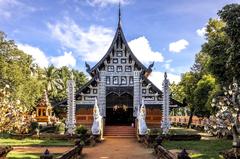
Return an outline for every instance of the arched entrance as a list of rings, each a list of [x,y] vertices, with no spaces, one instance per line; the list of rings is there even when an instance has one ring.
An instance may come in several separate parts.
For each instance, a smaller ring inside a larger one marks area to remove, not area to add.
[[[106,125],[132,125],[130,124],[134,121],[133,114],[133,97],[131,94],[127,93],[119,94],[112,92],[108,94],[106,98]]]

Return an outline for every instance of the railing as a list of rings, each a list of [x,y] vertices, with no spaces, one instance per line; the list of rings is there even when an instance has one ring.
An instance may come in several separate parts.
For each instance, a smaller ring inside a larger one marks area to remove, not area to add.
[[[187,125],[190,117],[188,116],[170,116],[170,120],[172,124],[181,125]],[[191,125],[194,126],[198,127],[198,126],[202,127],[203,126],[207,123],[209,119],[207,118],[203,118],[195,116],[192,117],[192,121]]]
[[[60,156],[55,159],[76,159],[81,157],[82,153],[83,146],[80,143],[80,141],[77,141],[75,146],[68,151],[64,153]],[[54,158],[52,154],[50,153],[48,149],[46,149],[44,153],[40,156],[40,159],[52,159]]]
[[[58,159],[75,159],[80,158],[81,154],[82,154],[82,150],[83,146],[78,145],[74,147],[70,150],[59,157],[56,158]]]

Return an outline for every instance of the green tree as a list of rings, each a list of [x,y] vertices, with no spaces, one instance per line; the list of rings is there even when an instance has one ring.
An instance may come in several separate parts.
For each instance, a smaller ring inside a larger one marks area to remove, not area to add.
[[[2,32],[0,32],[0,113],[0,131],[12,131],[20,133],[24,133],[28,132],[28,127],[30,124],[29,115],[34,109],[36,103],[42,94],[43,87],[43,83],[40,81],[38,76],[34,75],[33,70],[32,57],[26,54],[22,51],[17,48],[13,40],[6,40],[6,35]]]
[[[170,85],[171,97],[176,100],[181,102],[184,103],[184,99],[186,96],[184,91],[182,90],[184,89],[183,85],[177,84],[174,82],[171,84]],[[171,114],[174,115],[186,115],[186,109],[185,107],[183,108],[176,108],[171,111]]]
[[[198,75],[200,74],[192,71],[191,71],[182,75],[181,82],[180,80],[179,86],[180,84],[183,88],[183,91],[185,96],[184,98],[187,105],[190,111],[190,116],[188,126],[189,127],[192,121],[192,118],[195,112],[196,108],[196,106],[194,104],[194,95],[193,93],[197,86],[197,84],[201,77]]]
[[[198,81],[195,89],[193,93],[194,97],[194,103],[193,103],[195,110],[195,115],[205,117],[209,117],[211,113],[211,101],[213,96],[216,92],[218,90],[218,86],[214,77],[210,75],[203,75],[203,77]]]
[[[240,23],[240,4],[231,4],[223,7],[218,13],[219,17],[225,22],[225,26],[223,29],[223,30],[226,34],[228,38],[229,46],[227,47],[226,52],[228,56],[227,67],[230,72],[231,70],[232,76],[233,78],[234,76],[239,83],[240,79],[240,74],[239,70],[240,66]]]
[[[22,106],[25,106],[27,109],[32,110],[35,105],[36,101],[41,97],[42,85],[37,76],[33,76],[31,68],[32,68],[32,57],[19,50],[16,46],[12,40],[8,40],[7,41],[6,36],[2,31],[0,34],[0,69],[0,88],[4,88],[7,85],[11,86],[10,87],[11,98],[14,100],[20,100]]]
[[[209,56],[210,56],[209,62],[207,68],[210,73],[215,76],[222,86],[223,85],[228,84],[231,80],[232,74],[228,67],[226,62],[228,61],[229,56],[227,52],[227,48],[229,47],[229,39],[224,31],[225,24],[222,20],[214,19],[210,19],[207,26],[207,32],[206,34],[207,38],[207,42],[203,44],[202,48],[202,52],[203,52]]]

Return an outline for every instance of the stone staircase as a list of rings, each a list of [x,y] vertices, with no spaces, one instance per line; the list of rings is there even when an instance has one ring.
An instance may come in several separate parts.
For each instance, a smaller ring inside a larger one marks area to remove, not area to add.
[[[136,137],[136,135],[135,128],[134,128],[130,126],[105,126],[104,133],[104,137],[128,137],[132,138]]]

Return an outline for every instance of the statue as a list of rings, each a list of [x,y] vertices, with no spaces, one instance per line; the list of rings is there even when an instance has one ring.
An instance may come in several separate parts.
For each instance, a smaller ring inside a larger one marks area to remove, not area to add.
[[[91,130],[92,130],[92,134],[95,135],[103,135],[102,132],[102,116],[100,115],[99,108],[97,104],[97,98],[95,98],[95,102],[93,112],[93,117],[94,119],[93,124]]]
[[[146,135],[147,133],[147,128],[148,130],[145,119],[146,117],[146,109],[144,104],[144,100],[142,98],[142,106],[141,106],[139,111],[138,114],[138,130],[140,135]]]

